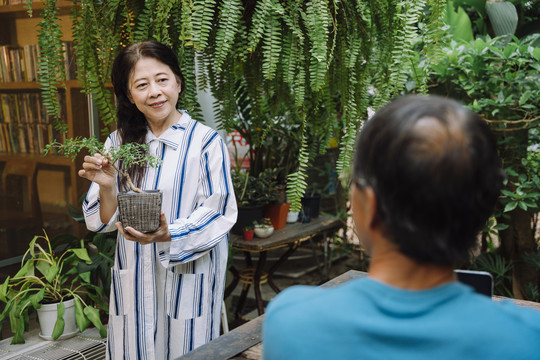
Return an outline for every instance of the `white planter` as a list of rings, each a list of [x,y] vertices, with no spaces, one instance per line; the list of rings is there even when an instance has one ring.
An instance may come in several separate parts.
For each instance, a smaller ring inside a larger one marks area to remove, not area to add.
[[[298,221],[298,217],[299,213],[298,211],[296,212],[290,212],[288,213],[286,222],[289,223],[294,223]]]
[[[270,226],[260,226],[256,225],[254,229],[254,235],[260,238],[265,238],[270,236],[274,232],[274,228]]]
[[[52,334],[57,318],[57,303],[52,304],[42,304],[37,313],[41,331],[39,335],[43,340],[52,340]],[[64,332],[57,340],[64,339],[75,336],[78,331],[78,329],[75,318],[75,312],[74,299],[64,301],[65,310],[63,318],[65,323]]]

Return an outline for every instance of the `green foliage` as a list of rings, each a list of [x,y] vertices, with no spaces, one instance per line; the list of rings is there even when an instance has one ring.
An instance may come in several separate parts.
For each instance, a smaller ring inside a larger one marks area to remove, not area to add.
[[[526,211],[537,211],[540,200],[540,168],[538,160],[540,150],[533,144],[538,144],[538,133],[536,128],[540,125],[540,49],[531,46],[537,37],[531,37],[522,41],[515,38],[511,43],[501,42],[498,38],[487,41],[479,39],[469,44],[452,43],[448,50],[448,56],[433,68],[433,81],[437,86],[434,91],[463,100],[474,111],[482,115],[498,135],[500,150],[506,173],[508,177],[502,192],[501,203],[504,212],[510,212],[518,207]]]
[[[7,305],[0,316],[0,323],[8,315],[14,335],[11,344],[24,343],[23,332],[27,329],[28,317],[30,309],[38,309],[42,302],[58,302],[59,315],[54,328],[52,338],[57,339],[63,332],[64,324],[61,313],[64,308],[63,301],[70,298],[74,298],[76,307],[84,312],[76,311],[76,320],[82,333],[90,323],[99,328],[101,336],[106,336],[106,331],[99,317],[89,317],[85,313],[92,313],[99,314],[98,310],[85,302],[83,296],[88,289],[93,289],[97,287],[89,282],[88,273],[80,273],[77,268],[80,262],[92,263],[86,249],[82,244],[78,247],[68,249],[59,253],[55,252],[46,233],[42,236],[35,236],[30,243],[27,251],[23,257],[20,270],[12,277],[8,277],[0,286],[0,300]]]
[[[472,269],[477,270],[486,271],[492,274],[494,278],[494,292],[496,295],[512,297],[512,290],[511,281],[512,279],[511,272],[513,265],[512,263],[507,261],[503,256],[496,252],[490,252],[482,254],[475,259],[471,267]]]
[[[250,206],[263,205],[278,200],[279,187],[275,179],[276,169],[266,169],[256,176],[251,175],[250,173],[240,168],[233,169],[231,174],[237,203],[240,206]]]
[[[398,94],[404,85],[405,75],[410,69],[418,67],[418,52],[423,52],[435,61],[442,27],[441,19],[445,6],[445,0],[402,1],[274,0],[251,1],[228,0],[180,0],[113,1],[85,0],[75,3],[72,11],[79,80],[83,81],[84,91],[92,96],[98,108],[104,134],[109,131],[115,120],[113,99],[108,84],[112,60],[122,46],[135,41],[150,38],[169,44],[178,55],[180,64],[186,79],[186,94],[178,101],[195,119],[202,119],[196,90],[210,90],[217,100],[215,107],[220,128],[227,129],[236,128],[239,103],[245,101],[252,116],[245,132],[262,139],[253,146],[260,148],[265,146],[263,140],[279,118],[287,117],[288,132],[303,128],[302,138],[286,137],[294,140],[298,167],[289,169],[291,183],[287,185],[296,202],[305,189],[302,178],[316,152],[325,152],[331,141],[341,145],[340,172],[347,172],[356,131],[367,114],[368,107],[376,109]],[[419,89],[424,85],[427,73],[425,64],[416,79]],[[244,85],[246,91],[237,94],[238,82]],[[54,4],[54,0],[46,0],[46,4]],[[252,175],[256,176],[261,169],[257,169]]]
[[[65,82],[64,61],[63,56],[64,52],[61,41],[62,36],[62,32],[59,25],[58,9],[56,7],[56,0],[50,0],[45,2],[41,15],[42,19],[39,24],[40,30],[38,33],[38,43],[40,50],[38,57],[38,83],[41,87],[43,104],[45,105],[48,114],[52,119],[56,129],[62,131],[67,131],[67,126],[62,119],[62,111],[59,98],[58,90],[58,86]]]
[[[131,143],[123,144],[106,148],[103,143],[93,137],[89,138],[76,137],[72,139],[66,139],[63,144],[56,141],[46,145],[44,151],[45,155],[56,152],[74,160],[81,151],[86,150],[90,155],[99,154],[108,159],[117,172],[126,178],[131,189],[136,192],[143,192],[134,186],[128,173],[128,169],[134,165],[156,167],[160,165],[162,161],[158,158],[148,154],[149,148],[146,144]]]

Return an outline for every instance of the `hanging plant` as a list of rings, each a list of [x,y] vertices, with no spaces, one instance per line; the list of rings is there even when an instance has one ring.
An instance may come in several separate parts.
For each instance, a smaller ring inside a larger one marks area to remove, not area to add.
[[[403,89],[405,76],[416,64],[418,50],[435,58],[442,27],[440,20],[447,2],[442,0],[403,1],[273,0],[192,0],[103,1],[97,0],[75,1],[72,12],[79,80],[84,83],[84,91],[95,99],[105,133],[115,122],[113,99],[108,84],[112,60],[120,48],[131,42],[152,38],[170,45],[177,54],[186,81],[186,94],[179,100],[181,108],[188,110],[194,119],[203,120],[196,90],[211,92],[216,99],[215,111],[219,128],[232,129],[239,118],[238,105],[244,100],[251,115],[251,122],[245,124],[253,137],[261,140],[257,146],[264,146],[264,139],[278,118],[287,117],[292,132],[302,127],[302,137],[297,144],[299,164],[291,173],[287,183],[293,209],[299,207],[301,196],[305,191],[305,173],[315,155],[324,152],[332,141],[342,148],[338,163],[338,171],[346,173],[351,159],[355,135],[369,107],[378,108]],[[55,34],[43,56],[55,60],[58,38]],[[46,27],[55,22],[53,15],[45,17],[40,36],[50,36]],[[421,89],[428,72],[418,72],[417,83]],[[53,11],[55,0],[45,0],[45,7]],[[239,81],[246,90],[241,94],[237,92]],[[414,48],[418,38],[423,39],[421,47]],[[52,84],[51,78],[43,79],[44,84]]]

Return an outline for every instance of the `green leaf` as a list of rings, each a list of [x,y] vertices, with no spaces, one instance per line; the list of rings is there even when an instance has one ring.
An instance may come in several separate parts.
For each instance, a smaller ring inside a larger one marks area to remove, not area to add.
[[[517,11],[515,5],[508,1],[495,2],[489,1],[486,4],[486,11],[488,15],[494,31],[495,36],[509,35],[513,35],[517,27],[518,21],[518,16]]]
[[[26,276],[30,276],[34,275],[34,262],[32,261],[27,261],[20,269],[16,274],[14,277],[15,278],[23,277]]]
[[[521,95],[519,101],[519,105],[521,106],[526,103],[529,99],[531,97],[532,93],[530,90],[527,90]]]
[[[75,318],[80,332],[83,332],[90,324],[90,320],[86,317],[81,303],[79,298],[76,297],[74,301],[75,303]]]
[[[503,212],[509,212],[513,210],[517,207],[518,203],[517,201],[512,201],[507,204],[506,205]]]
[[[468,42],[474,39],[473,35],[471,22],[469,17],[462,7],[458,7],[457,12],[454,10],[454,6],[452,0],[447,2],[446,18],[446,22],[450,27],[450,31],[453,38],[457,41],[464,41]]]
[[[88,263],[91,263],[91,260],[89,256],[86,248],[77,248],[75,249],[71,249],[72,252],[80,259]]]
[[[501,223],[498,224],[493,227],[493,228],[497,230],[505,230],[509,228],[509,225]]]
[[[107,336],[107,332],[100,319],[99,312],[97,309],[90,306],[86,306],[84,309],[84,313],[87,317],[92,323],[92,324],[98,328],[100,332],[100,336],[105,337]]]
[[[38,309],[41,305],[41,301],[43,300],[45,292],[45,288],[42,288],[40,291],[30,297],[30,300],[34,309]]]
[[[65,326],[65,322],[63,318],[65,311],[65,306],[63,302],[64,301],[62,301],[57,304],[57,318],[54,326],[53,331],[51,336],[53,340],[57,339],[63,334]]]
[[[53,265],[49,267],[44,275],[45,275],[46,279],[48,282],[52,282],[55,278],[57,275],[59,271],[59,268],[57,264],[53,264]]]
[[[89,283],[91,282],[91,272],[89,271],[78,274],[80,277],[84,282]]]
[[[6,296],[7,294],[7,289],[9,284],[10,276],[8,276],[4,282],[0,287],[0,301],[5,302],[7,302]]]

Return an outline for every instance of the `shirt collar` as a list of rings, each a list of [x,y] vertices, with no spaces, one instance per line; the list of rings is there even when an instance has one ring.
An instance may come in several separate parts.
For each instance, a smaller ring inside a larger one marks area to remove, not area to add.
[[[154,141],[161,142],[175,150],[178,148],[181,140],[180,132],[186,131],[187,125],[191,118],[188,113],[184,110],[177,124],[173,125],[158,137],[157,137],[150,131],[147,132],[145,142],[149,144]]]

